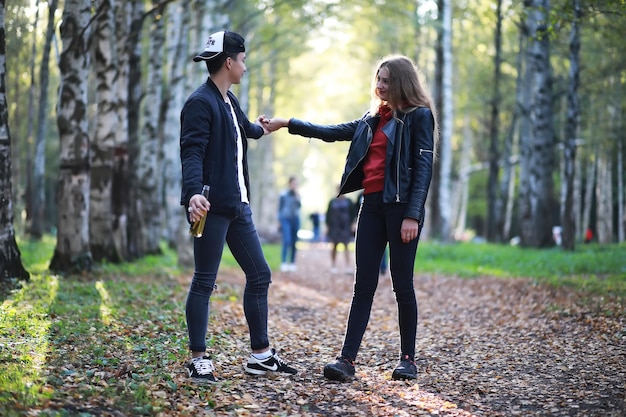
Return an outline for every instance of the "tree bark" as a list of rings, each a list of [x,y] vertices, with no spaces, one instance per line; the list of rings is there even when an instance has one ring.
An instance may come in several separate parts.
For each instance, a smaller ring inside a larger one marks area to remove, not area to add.
[[[589,158],[585,180],[585,190],[583,208],[583,212],[581,224],[581,235],[584,239],[587,230],[590,229],[594,231],[597,229],[595,225],[591,224],[591,215],[596,185],[596,177],[598,169],[598,162],[599,156],[598,145],[596,144],[593,148],[591,158]]]
[[[141,231],[141,239],[146,254],[157,254],[161,252],[160,245],[162,230],[161,224],[163,207],[161,190],[162,178],[161,164],[162,156],[161,150],[160,111],[161,106],[156,104],[162,102],[163,78],[163,56],[165,41],[164,15],[165,7],[161,6],[154,12],[149,47],[150,48],[146,87],[146,94],[143,109],[144,115],[143,119],[142,138],[138,163],[138,201],[141,205],[140,211],[147,214],[145,218],[145,226]]]
[[[613,203],[612,180],[612,154],[607,150],[603,150],[599,153],[598,162],[596,187],[597,217],[597,235],[598,243],[603,244],[608,244],[613,243]]]
[[[625,241],[626,227],[626,209],[624,201],[624,183],[623,146],[621,139],[618,143],[617,162],[617,186],[618,200],[617,204],[618,210],[618,242],[622,243]]]
[[[430,236],[437,238],[445,242],[451,239],[451,226],[450,221],[451,213],[450,204],[451,182],[452,148],[453,119],[452,72],[452,45],[451,40],[452,32],[452,8],[450,0],[438,0],[439,18],[441,26],[438,38],[438,45],[441,49],[437,51],[437,64],[441,72],[436,74],[437,94],[440,101],[438,103],[440,120],[439,163],[435,164],[434,181],[431,185],[429,194],[435,189],[431,203],[434,211],[433,215]]]
[[[29,279],[29,274],[23,266],[20,252],[15,239],[12,191],[11,174],[11,139],[8,121],[8,109],[6,97],[6,67],[5,14],[5,0],[0,0],[0,283],[0,287],[6,289],[10,287],[12,279]]]
[[[40,71],[40,90],[39,105],[37,117],[37,125],[33,161],[33,170],[31,196],[31,224],[30,233],[33,238],[40,238],[43,234],[44,226],[44,207],[46,206],[45,191],[45,151],[47,128],[48,102],[48,90],[50,73],[49,69],[50,53],[52,41],[55,35],[55,14],[59,0],[50,0],[48,3],[48,19]]]
[[[193,246],[190,242],[191,238],[188,232],[189,226],[183,209],[180,204],[182,177],[180,166],[180,113],[185,100],[186,83],[190,75],[187,70],[193,72],[197,68],[204,69],[204,76],[202,82],[206,82],[208,75],[205,64],[190,62],[186,63],[176,57],[188,57],[202,50],[201,45],[196,46],[191,52],[187,35],[190,30],[190,23],[192,19],[191,6],[188,1],[180,4],[171,4],[168,14],[167,37],[170,41],[167,52],[169,66],[167,72],[168,76],[163,93],[162,119],[163,127],[162,147],[163,151],[162,170],[162,178],[165,199],[164,206],[166,238],[169,247],[176,249],[179,263],[184,266],[193,265]],[[199,85],[194,85],[190,90],[194,90]],[[204,36],[209,37],[205,32]]]
[[[57,111],[57,121],[60,138],[60,168],[57,201],[58,206],[57,243],[49,268],[56,273],[90,271],[93,262],[89,246],[89,193],[90,185],[88,124],[87,119],[87,93],[90,57],[87,44],[89,33],[89,23],[91,16],[91,0],[68,0],[65,4],[60,30],[63,47],[60,59],[60,75],[61,81]]]
[[[114,87],[116,98],[114,108],[117,115],[118,126],[115,132],[115,145],[113,155],[113,167],[111,199],[112,215],[112,236],[114,244],[122,259],[129,259],[128,248],[128,236],[127,232],[128,224],[129,193],[126,179],[130,176],[128,160],[128,87],[129,65],[128,39],[129,35],[131,18],[131,3],[127,0],[116,0],[114,4],[115,34],[115,45],[117,69],[116,80]]]
[[[565,127],[563,155],[563,174],[561,192],[561,213],[562,239],[561,244],[563,249],[573,251],[575,247],[576,235],[576,224],[574,208],[574,190],[575,168],[579,111],[578,92],[580,73],[579,59],[580,55],[580,37],[579,22],[581,15],[580,0],[573,0],[574,13],[570,38],[570,57],[569,80],[567,99],[567,114]]]
[[[271,137],[265,137],[258,140],[249,142],[248,155],[251,191],[251,205],[254,211],[258,233],[264,241],[277,241],[279,237],[277,233],[278,228],[277,215],[277,208],[278,194],[275,188],[276,179],[273,171],[274,155],[274,142]],[[276,81],[278,76],[277,59],[271,59],[254,73],[254,78],[256,82],[256,97],[257,107],[261,113],[268,115],[274,114]],[[266,88],[269,94],[266,100],[263,96],[263,92]]]
[[[32,167],[31,143],[33,143],[33,135],[35,116],[35,95],[37,87],[35,81],[35,63],[37,52],[37,43],[39,16],[39,0],[34,3],[36,9],[33,24],[33,40],[30,59],[30,84],[28,94],[28,108],[27,127],[26,142],[28,158],[26,163],[27,169],[30,173]],[[31,195],[26,199],[27,207],[26,211],[27,221],[31,220],[31,226],[29,230],[32,238],[36,240],[40,239],[42,235],[43,201],[38,201],[36,206],[34,203],[35,194],[41,195],[43,192],[43,188],[38,188],[44,184],[33,184],[36,179],[32,176],[27,176],[28,181],[27,186],[27,192]],[[39,215],[36,226],[38,230],[33,227],[33,217],[37,217]]]
[[[453,216],[453,221],[456,226],[455,237],[456,240],[464,240],[467,218],[467,210],[469,195],[469,182],[471,163],[471,150],[474,142],[469,120],[469,118],[466,114],[464,126],[463,142],[459,165],[459,179],[457,182],[455,197],[456,202],[452,205],[455,207],[456,216]]]
[[[144,0],[130,0],[131,8],[131,20],[127,43],[128,63],[128,99],[127,103],[128,129],[128,175],[125,180],[127,184],[128,206],[127,243],[128,259],[136,259],[142,257],[145,253],[141,238],[141,230],[145,227],[143,214],[140,207],[140,201],[138,197],[138,189],[139,183],[137,175],[137,167],[139,155],[139,130],[140,116],[139,109],[141,104],[142,92],[141,79],[142,75],[140,39],[144,20]]]
[[[118,67],[114,52],[115,46],[115,24],[113,7],[110,0],[99,0],[97,4],[98,15],[94,32],[93,57],[96,75],[96,106],[94,138],[92,142],[90,205],[90,248],[95,261],[107,260],[111,262],[121,262],[124,258],[123,248],[117,247],[114,237],[114,220],[115,212],[112,208],[113,193],[114,157],[116,141],[116,132],[119,127],[119,122],[117,109],[116,84],[118,77]]]
[[[440,193],[441,173],[442,167],[440,163],[434,163],[431,184],[426,203],[429,209],[426,210],[425,226],[423,230],[424,237],[428,239],[436,238],[440,229],[441,219],[441,214],[439,210],[440,204]],[[433,88],[433,99],[438,109],[439,125],[441,129],[444,108],[442,108],[443,98],[443,67],[444,63],[443,42],[443,16],[444,0],[437,0],[438,15],[437,18],[437,38],[435,44],[435,70]],[[442,146],[442,142],[446,140],[441,133],[439,140],[439,148]],[[440,149],[436,149],[436,154],[438,154]]]
[[[549,40],[547,22],[549,6],[549,0],[525,0],[527,12],[527,24],[531,41],[528,50],[528,69],[532,75],[531,103],[530,108],[531,134],[527,139],[531,140],[526,145],[526,152],[521,155],[528,159],[526,164],[528,184],[524,194],[520,194],[521,242],[523,246],[540,248],[554,245],[552,230],[553,222],[554,193],[552,175],[554,164],[554,139],[552,123],[553,118],[552,107],[552,95]]]
[[[498,197],[498,184],[500,152],[499,149],[499,109],[501,101],[500,85],[501,73],[501,59],[502,41],[501,37],[502,19],[501,9],[502,5],[502,0],[497,0],[496,7],[496,28],[494,42],[495,51],[494,62],[494,69],[493,90],[491,104],[491,118],[489,128],[490,143],[489,150],[489,173],[487,189],[487,231],[486,236],[487,240],[491,242],[500,240],[502,233],[496,229],[497,225],[502,223],[499,219],[503,217],[503,212],[501,204],[502,199]]]

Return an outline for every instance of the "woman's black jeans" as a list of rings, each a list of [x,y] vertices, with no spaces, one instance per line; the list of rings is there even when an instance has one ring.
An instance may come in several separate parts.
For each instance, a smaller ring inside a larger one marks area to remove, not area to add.
[[[390,269],[393,288],[398,308],[398,319],[400,332],[401,354],[408,354],[411,358],[415,358],[415,347],[418,312],[413,282],[413,274],[416,252],[422,225],[420,225],[417,238],[408,243],[402,243],[400,232],[406,205],[398,203],[383,204],[382,193],[365,194],[359,213],[356,240],[356,269],[354,290],[343,348],[341,355],[355,360],[369,319],[374,296],[378,284],[380,263],[387,243],[389,243]]]
[[[191,351],[202,352],[206,350],[206,338],[209,314],[209,300],[214,288],[225,242],[227,243],[235,259],[245,273],[246,283],[243,299],[244,313],[248,324],[252,350],[269,348],[267,329],[268,313],[268,288],[271,282],[271,271],[264,256],[257,231],[253,222],[250,206],[242,202],[235,218],[208,213],[202,238],[194,238],[194,250],[195,270],[186,303],[186,314],[189,337],[189,347]]]

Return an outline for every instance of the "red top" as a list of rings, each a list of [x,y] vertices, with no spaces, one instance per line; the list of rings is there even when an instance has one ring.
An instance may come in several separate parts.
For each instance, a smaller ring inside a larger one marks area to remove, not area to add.
[[[380,115],[380,119],[374,134],[363,165],[364,177],[362,184],[364,188],[364,194],[369,194],[383,191],[384,185],[385,167],[387,140],[386,135],[382,132],[382,128],[392,118],[392,110],[386,105],[380,105],[378,112]]]

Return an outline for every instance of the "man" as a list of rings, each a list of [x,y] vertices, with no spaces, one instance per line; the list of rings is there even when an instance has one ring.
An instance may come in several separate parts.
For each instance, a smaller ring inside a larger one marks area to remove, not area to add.
[[[206,352],[206,340],[210,297],[214,288],[224,246],[226,242],[245,274],[246,282],[243,299],[244,312],[248,325],[252,352],[243,369],[250,374],[261,375],[271,372],[297,374],[297,370],[289,366],[270,348],[267,329],[268,313],[268,290],[271,279],[271,272],[263,253],[249,205],[249,181],[246,155],[248,138],[257,139],[270,132],[266,129],[267,120],[261,115],[252,124],[241,109],[235,95],[229,91],[232,84],[239,84],[246,70],[244,39],[237,33],[222,31],[211,35],[203,51],[192,60],[196,62],[205,61],[209,74],[208,80],[189,96],[181,112],[181,126],[180,149],[182,168],[182,183],[181,204],[187,208],[189,222],[195,222],[207,216],[202,236],[194,239],[194,253],[195,269],[186,304],[186,315],[192,358],[187,367],[189,376],[194,382],[211,383],[217,380],[213,364]],[[201,194],[204,184],[210,187],[208,200]]]
[[[297,177],[291,176],[288,182],[288,189],[281,193],[279,198],[278,217],[281,229],[282,238],[281,257],[281,272],[297,271],[295,262],[296,256],[296,247],[300,225],[300,218],[301,200],[298,191],[298,186]]]

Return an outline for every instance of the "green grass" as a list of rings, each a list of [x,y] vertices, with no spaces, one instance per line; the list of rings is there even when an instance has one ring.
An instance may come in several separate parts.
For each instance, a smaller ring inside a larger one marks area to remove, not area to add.
[[[533,249],[491,244],[479,244],[467,243],[444,245],[427,242],[419,246],[416,262],[416,271],[470,278],[489,276],[504,278],[528,278],[555,286],[566,285],[597,294],[612,294],[622,297],[626,296],[626,245],[581,245],[573,252],[564,251],[559,248],[545,249]]]

